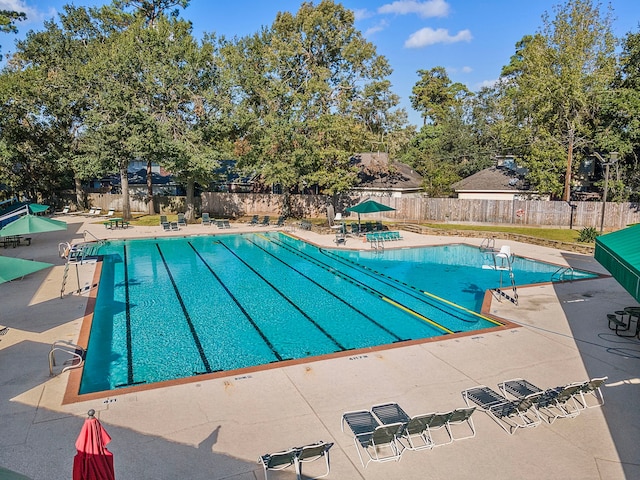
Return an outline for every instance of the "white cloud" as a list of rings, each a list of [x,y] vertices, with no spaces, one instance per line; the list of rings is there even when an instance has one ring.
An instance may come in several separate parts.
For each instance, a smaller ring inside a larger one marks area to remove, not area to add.
[[[425,18],[434,17],[446,17],[450,11],[449,4],[444,0],[429,0],[422,2],[414,0],[397,0],[392,3],[384,5],[378,8],[378,13],[385,14],[395,14],[400,15],[413,14],[417,14],[421,17]]]
[[[472,67],[467,66],[463,66],[465,67],[462,67],[462,73],[471,73],[473,71]]]
[[[372,17],[375,13],[365,8],[361,9],[353,9],[354,16],[356,21],[362,20],[365,19]]]
[[[386,29],[388,25],[388,21],[382,20],[376,25],[367,29],[363,34],[365,38],[368,38],[373,35],[377,33]]]
[[[455,43],[463,41],[470,41],[473,37],[469,29],[462,30],[452,37],[446,29],[439,29],[435,30],[429,27],[425,27],[410,35],[404,45],[407,48],[419,48],[440,43]]]
[[[499,80],[500,79],[495,79],[493,80],[485,80],[480,83],[479,86],[478,90],[485,87],[492,87],[497,84],[498,84]]]
[[[26,13],[27,18],[25,22],[40,22],[55,16],[57,12],[54,8],[51,8],[46,12],[38,10],[37,8],[28,6],[26,0],[0,0],[0,10],[6,10]],[[19,23],[17,27],[20,27]]]

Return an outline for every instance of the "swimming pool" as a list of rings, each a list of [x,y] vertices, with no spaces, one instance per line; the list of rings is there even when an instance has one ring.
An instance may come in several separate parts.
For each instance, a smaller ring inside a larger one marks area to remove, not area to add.
[[[495,287],[499,272],[481,269],[486,260],[475,248],[463,245],[387,250],[381,255],[370,252],[322,249],[278,232],[271,233],[111,241],[100,247],[99,254],[103,255],[102,270],[80,390],[82,394],[284,361],[493,327],[498,323],[476,313],[481,292]],[[513,266],[523,269],[515,275],[528,277],[519,284],[547,281],[558,266],[518,259]],[[445,286],[445,278],[458,279],[456,284]]]

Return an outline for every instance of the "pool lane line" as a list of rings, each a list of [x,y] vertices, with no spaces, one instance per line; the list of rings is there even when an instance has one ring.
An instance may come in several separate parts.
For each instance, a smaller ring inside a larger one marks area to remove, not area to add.
[[[283,242],[275,240],[270,240],[275,244],[317,265],[318,266],[360,288],[390,304],[426,322],[447,334],[456,333],[410,308],[385,296],[383,293],[367,285],[351,276],[344,273],[314,258],[308,254],[304,254]],[[322,253],[321,249],[318,250]]]
[[[127,383],[118,386],[130,385],[134,384],[133,358],[132,349],[131,317],[130,302],[129,279],[127,261],[127,246],[125,243],[123,247],[124,281],[125,285],[125,301],[126,323],[126,337],[127,359]]]
[[[195,328],[183,300],[169,267],[163,254],[159,244],[155,243],[166,270],[175,292],[192,335],[198,351],[207,373],[212,373],[213,371],[210,365],[203,348]]]
[[[299,312],[330,340],[342,351],[348,350],[342,345],[328,332],[323,328],[305,312],[298,306],[273,284],[258,272],[250,265],[241,258],[227,246],[224,242],[220,241],[219,243],[263,281],[275,291],[293,307]]]
[[[396,339],[395,342],[404,341],[403,339],[368,315],[357,308],[330,290],[302,272],[286,262],[253,241],[245,238],[249,242],[264,252],[314,284],[356,312],[388,334]],[[270,242],[270,239],[261,234],[256,235]]]
[[[371,272],[377,276],[383,277],[395,283],[414,291],[414,292],[425,295],[470,314],[475,317],[488,321],[491,323],[502,326],[503,324],[471,310],[429,292],[421,290],[405,282],[403,282],[390,276],[347,258],[342,257],[325,249],[319,248],[319,251],[323,254],[329,256],[342,263],[347,263],[355,265],[363,270]],[[416,296],[412,295],[412,297],[425,303],[447,314],[450,314],[436,305],[428,302]],[[455,317],[467,323],[473,323],[459,317]],[[398,287],[385,282],[388,285],[398,289]]]
[[[279,362],[280,361],[284,360],[264,333],[246,310],[225,284],[208,263],[196,249],[190,241],[188,244],[218,282],[242,312],[272,352]]]

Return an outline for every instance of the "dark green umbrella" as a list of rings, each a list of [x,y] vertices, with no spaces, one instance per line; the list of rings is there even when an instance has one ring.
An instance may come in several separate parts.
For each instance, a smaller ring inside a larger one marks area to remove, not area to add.
[[[67,223],[65,222],[44,217],[27,214],[12,222],[4,226],[0,231],[0,237],[10,236],[27,235],[45,232],[67,230]]]
[[[30,212],[35,214],[36,213],[40,213],[45,211],[51,208],[47,205],[45,205],[34,203],[28,205]]]
[[[0,256],[0,283],[2,283],[13,280],[17,278],[20,278],[28,274],[53,266],[53,264],[16,258],[12,257]]]
[[[358,225],[360,231],[360,214],[369,213],[374,213],[386,211],[394,211],[395,209],[389,206],[382,204],[370,199],[369,199],[345,210],[348,212],[354,212],[358,213]]]

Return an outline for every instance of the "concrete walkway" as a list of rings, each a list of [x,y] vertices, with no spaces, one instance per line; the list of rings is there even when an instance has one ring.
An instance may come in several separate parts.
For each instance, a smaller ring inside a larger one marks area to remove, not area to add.
[[[94,409],[113,440],[109,446],[115,457],[117,479],[214,479],[253,480],[265,477],[256,459],[262,454],[321,440],[332,442],[330,479],[550,479],[640,479],[640,408],[640,341],[616,337],[607,327],[606,314],[636,303],[611,277],[519,289],[520,306],[494,301],[490,312],[522,325],[513,329],[294,365],[251,373],[132,393],[122,393],[94,400],[62,405],[69,373],[49,378],[47,355],[53,340],[77,340],[87,304],[87,296],[70,293],[77,288],[75,274],[60,299],[64,261],[58,255],[58,243],[94,237],[126,238],[250,231],[245,225],[236,225],[231,231],[191,224],[177,232],[163,232],[160,227],[134,227],[124,230],[106,230],[100,221],[78,216],[64,216],[68,231],[35,235],[31,246],[1,250],[0,254],[55,263],[55,267],[0,286],[0,478],[10,478],[3,468],[37,480],[70,478],[77,435],[89,409]],[[398,402],[410,415],[465,406],[460,391],[482,383],[495,388],[499,381],[521,376],[544,388],[606,375],[605,406],[587,410],[574,419],[562,419],[508,435],[484,413],[475,412],[476,437],[427,451],[405,453],[400,462],[373,463],[363,470],[351,435],[340,430],[342,412],[367,408],[382,402]],[[515,254],[604,273],[593,257],[504,241]],[[404,232],[399,247],[453,243],[479,244],[479,240],[431,237]],[[333,236],[298,230],[293,233],[319,245],[334,246]],[[93,282],[91,267],[83,266],[78,274],[81,289]],[[305,466],[304,473],[311,476],[323,472],[319,461]],[[292,468],[269,478],[295,479]],[[344,248],[368,248],[351,237]]]

